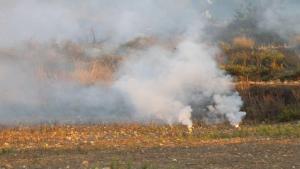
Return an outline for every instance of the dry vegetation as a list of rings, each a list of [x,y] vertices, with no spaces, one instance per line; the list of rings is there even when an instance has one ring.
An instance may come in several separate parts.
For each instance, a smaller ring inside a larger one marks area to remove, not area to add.
[[[79,124],[75,125],[57,124],[44,124],[36,126],[0,126],[0,168],[91,168],[95,169],[140,168],[204,168],[273,168],[300,168],[299,159],[300,153],[300,61],[299,53],[300,35],[293,37],[289,42],[294,47],[286,47],[279,37],[267,32],[257,31],[259,27],[249,23],[256,23],[248,8],[244,13],[237,13],[236,18],[226,29],[216,43],[220,43],[221,50],[219,58],[221,67],[237,79],[236,87],[244,102],[243,110],[247,112],[244,122],[238,129],[227,124],[211,125],[196,123],[191,133],[185,126],[179,125],[137,124]],[[102,43],[97,43],[93,36],[93,43],[77,43],[69,41],[59,44],[41,44],[30,41],[25,48],[26,52],[9,49],[0,49],[1,56],[5,56],[5,60],[13,60],[23,52],[29,55],[21,59],[36,60],[43,54],[43,59],[35,65],[37,75],[40,80],[53,79],[76,81],[83,85],[105,84],[109,85],[113,82],[120,63],[124,61],[126,57],[117,55],[119,49],[125,54],[131,50],[145,49],[150,46],[158,45],[174,50],[180,38],[174,37],[163,42],[154,37],[140,37],[132,40],[122,45],[110,54],[102,52]],[[197,121],[202,119],[192,119]]]
[[[215,168],[227,166],[230,168],[245,168],[245,163],[239,163],[240,167],[231,166],[233,161],[239,161],[244,153],[254,156],[259,156],[266,148],[265,144],[275,145],[285,150],[289,149],[293,155],[299,146],[300,134],[300,114],[299,110],[300,94],[299,83],[295,81],[285,82],[245,82],[238,82],[237,88],[245,103],[243,108],[247,113],[245,121],[239,129],[226,124],[214,125],[195,124],[191,134],[185,126],[179,125],[174,126],[151,124],[106,124],[66,125],[54,124],[35,126],[23,126],[15,127],[3,126],[0,130],[0,168],[101,168],[105,167],[112,169],[127,168],[199,168],[201,164]],[[85,56],[83,47],[71,43],[62,48],[64,56],[73,56],[67,61],[71,61],[72,69],[61,72],[50,71],[42,66],[38,71],[40,78],[59,78],[75,80],[84,85],[92,85],[96,83],[110,84],[114,79],[114,75],[124,58],[120,56],[110,55],[104,55],[94,58],[89,58]],[[253,167],[264,168],[274,163],[279,156],[274,155],[274,161]],[[270,149],[270,154],[281,154],[286,155],[286,153],[276,149]],[[249,63],[253,60],[242,58],[241,65]],[[254,147],[260,147],[251,153],[247,152]],[[226,153],[232,151],[233,155],[228,158]],[[280,123],[274,124],[274,122],[285,122],[294,121],[289,123]],[[265,121],[269,124],[256,124]],[[170,162],[166,162],[161,157],[165,158]],[[287,165],[280,162],[279,166]],[[128,156],[136,157],[130,160]],[[259,61],[254,63],[261,66]],[[253,158],[253,160],[260,160],[260,158]],[[230,50],[235,53],[235,48]],[[181,162],[176,161],[181,158]],[[293,162],[291,167],[295,166]],[[137,44],[130,44],[136,46]]]
[[[274,148],[267,151],[269,155],[275,157],[268,157],[270,163],[260,163],[255,166],[274,165],[271,163],[274,159],[276,165],[282,166],[287,164],[275,160],[281,154],[286,155],[287,151],[291,151],[291,156],[297,151],[300,135],[300,123],[285,123],[287,124],[261,125],[243,125],[239,128],[234,128],[228,125],[217,125],[211,126],[200,124],[195,125],[192,133],[189,133],[185,126],[177,125],[173,126],[149,124],[145,125],[137,124],[67,125],[46,125],[36,126],[2,127],[0,133],[0,167],[5,168],[88,168],[96,169],[97,168],[117,169],[122,168],[126,169],[133,168],[199,168],[199,166],[223,167],[234,164],[231,168],[244,168],[246,164],[242,162],[238,164],[235,157],[240,156],[241,159],[245,153],[254,157],[259,155],[262,150],[268,149],[268,145],[280,147],[286,150],[282,152]],[[297,164],[293,161],[289,165],[294,166]],[[226,153],[234,153],[231,155],[226,155]],[[225,153],[223,156],[219,153]]]
[[[125,57],[113,54],[102,53],[102,46],[99,44],[92,45],[83,43],[83,44],[71,42],[68,41],[61,44],[52,43],[45,45],[37,43],[28,44],[28,48],[25,49],[33,53],[26,57],[33,63],[37,63],[32,67],[36,69],[35,70],[37,75],[40,80],[46,80],[53,79],[58,80],[75,81],[79,82],[84,85],[91,85],[97,83],[107,84],[111,83],[114,79],[114,75],[118,68],[120,63]],[[13,56],[18,56],[18,53],[11,51],[7,51]],[[40,51],[43,51],[44,58],[40,58]],[[4,50],[1,50],[0,53],[4,53]]]
[[[255,47],[255,41],[245,37],[237,37],[233,39],[232,45],[224,45],[223,48],[227,63],[225,69],[238,77],[237,88],[245,104],[243,108],[247,113],[244,123],[239,129],[225,124],[211,126],[202,124],[196,124],[191,134],[185,126],[179,125],[174,126],[151,124],[118,124],[54,125],[26,126],[13,127],[3,126],[0,130],[0,168],[45,168],[55,166],[55,168],[96,168],[108,166],[112,168],[132,168],[131,161],[115,160],[114,156],[120,157],[119,153],[127,154],[133,151],[131,155],[142,153],[141,157],[149,155],[149,159],[157,157],[156,161],[160,166],[165,167],[164,161],[158,156],[169,154],[181,154],[171,159],[173,168],[192,168],[188,161],[199,162],[192,154],[196,150],[203,151],[203,147],[212,148],[216,147],[224,152],[231,151],[232,147],[228,149],[221,146],[236,144],[241,145],[249,145],[243,153],[260,144],[269,143],[273,146],[283,144],[295,144],[297,149],[300,138],[300,106],[300,93],[299,76],[297,69],[299,62],[294,53],[286,50],[261,50]],[[37,66],[37,73],[41,80],[55,78],[78,81],[83,85],[92,85],[99,83],[108,85],[115,79],[114,74],[125,57],[96,52],[94,57],[89,56],[84,50],[92,48],[100,50],[102,46],[88,46],[67,42],[61,46],[53,46],[46,55],[53,65],[59,65],[60,61],[66,59],[70,69],[57,70],[52,67],[47,67],[48,61]],[[130,49],[143,48],[156,43],[155,39],[139,38],[121,47]],[[133,164],[134,168],[151,168],[152,164],[141,164],[141,160],[133,160],[134,163],[139,163],[138,167]],[[220,155],[220,151],[215,154],[210,154],[206,157],[201,156],[201,159],[207,159],[202,164],[206,164],[208,158],[217,159]],[[181,155],[187,158],[182,160],[182,164],[175,162]],[[29,47],[39,51],[42,46],[37,45]],[[226,165],[226,154],[222,157],[223,161],[220,166]],[[256,155],[265,150],[263,145]],[[2,51],[7,53],[14,56],[13,51]],[[106,164],[101,166],[97,161],[101,161]],[[154,154],[143,152],[153,150]],[[293,149],[290,145],[282,147]],[[261,82],[266,79],[275,81]],[[142,152],[134,152],[137,148]],[[174,48],[172,44],[166,47]],[[277,154],[277,150],[270,150]],[[211,168],[218,168],[213,164]],[[243,79],[252,80],[244,82]],[[206,149],[204,153],[211,152]],[[65,57],[61,59],[59,55]],[[274,159],[279,158],[274,155]]]
[[[99,82],[105,83],[109,83],[113,81],[114,79],[114,74],[117,69],[117,66],[122,59],[121,57],[115,56],[104,56],[103,58],[96,60],[88,62],[75,63],[75,68],[73,72],[71,73],[71,77],[76,80],[83,84],[93,84]]]
[[[204,144],[224,143],[228,139],[239,141],[250,139],[281,138],[300,138],[300,123],[286,123],[288,124],[258,125],[243,125],[239,128],[235,128],[228,125],[216,125],[210,126],[198,124],[194,126],[193,131],[190,133],[185,126],[177,125],[173,126],[149,124],[142,125],[140,124],[129,124],[75,125],[46,125],[26,127],[2,128],[0,132],[0,146],[3,154],[7,150],[12,150],[17,151],[29,149],[49,149],[53,148],[68,149],[80,148],[82,146],[88,148],[98,147],[105,148],[124,148],[147,147],[155,147],[194,146]]]
[[[235,37],[232,42],[235,47],[240,48],[250,48],[254,47],[255,43],[255,41],[249,38],[242,36],[240,37]]]
[[[300,87],[299,82],[288,82],[284,83],[278,82],[254,82],[250,83],[251,82],[246,82],[237,84],[237,88],[244,102],[244,106],[243,108],[247,113],[245,120],[249,122],[278,122],[295,121],[300,120]]]
[[[293,37],[290,41],[291,44],[298,46],[300,45],[300,35],[297,35]]]

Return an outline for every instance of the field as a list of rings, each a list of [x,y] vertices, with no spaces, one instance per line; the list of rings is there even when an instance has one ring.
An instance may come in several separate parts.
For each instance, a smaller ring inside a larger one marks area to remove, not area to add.
[[[74,125],[49,125],[10,127],[2,127],[0,134],[0,144],[1,148],[0,157],[0,163],[2,168],[109,168],[255,168],[296,168],[300,167],[299,157],[300,155],[300,125],[298,122],[292,123],[251,125],[247,124],[240,125],[240,128],[234,128],[228,125],[215,125],[211,126],[200,124],[195,125],[191,133],[184,126],[178,125],[172,126],[149,124],[106,124]]]
[[[36,0],[18,1],[0,0],[0,169],[197,169],[202,168],[217,169],[221,168],[230,169],[300,168],[300,11],[300,1],[292,0],[255,1],[185,0],[155,0],[151,1],[117,0],[88,0],[84,1],[58,0]]]
[[[177,125],[139,124],[132,123],[126,124],[103,124],[99,123],[93,124],[78,124],[74,125],[56,124],[2,126],[0,130],[0,167],[8,169],[13,168],[53,168],[120,169],[128,169],[141,168],[146,169],[167,168],[179,169],[186,168],[300,168],[300,140],[299,85],[295,83],[284,83],[274,82],[272,84],[265,82],[258,83],[245,82],[237,84],[237,88],[245,103],[243,109],[248,112],[243,122],[238,129],[225,123],[216,125],[208,125],[201,122],[195,122],[192,132],[182,125]]]

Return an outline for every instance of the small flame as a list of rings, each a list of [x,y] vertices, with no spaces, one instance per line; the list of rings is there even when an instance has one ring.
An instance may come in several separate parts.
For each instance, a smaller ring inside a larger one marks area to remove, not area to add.
[[[188,127],[188,132],[191,134],[193,130],[193,127],[191,126]]]
[[[240,128],[239,124],[237,124],[233,126],[236,128]]]

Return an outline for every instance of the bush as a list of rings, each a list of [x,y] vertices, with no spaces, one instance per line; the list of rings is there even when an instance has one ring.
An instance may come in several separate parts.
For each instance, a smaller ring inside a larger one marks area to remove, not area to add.
[[[286,85],[287,86],[267,85],[251,85],[249,86],[237,86],[237,90],[238,90],[244,102],[243,111],[247,112],[246,119],[244,120],[251,122],[268,122],[289,121],[300,120],[300,86],[294,85],[296,86],[292,86]]]
[[[241,48],[233,47],[229,48],[228,45],[220,44],[225,56],[227,57],[224,61],[222,66],[228,73],[238,77],[240,79],[245,79],[263,81],[282,79],[297,80],[299,76],[297,69],[297,67],[300,67],[300,59],[295,53],[290,51],[286,49],[271,49],[245,48]]]
[[[278,120],[281,122],[285,122],[290,121],[300,120],[300,105],[294,104],[296,105],[292,105],[284,107],[278,116]]]

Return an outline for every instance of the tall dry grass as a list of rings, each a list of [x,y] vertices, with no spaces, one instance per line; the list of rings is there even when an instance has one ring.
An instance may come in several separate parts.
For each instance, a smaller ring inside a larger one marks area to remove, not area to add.
[[[91,57],[88,52],[89,50],[98,49],[101,51],[101,45],[81,44],[67,41],[60,44],[51,44],[45,45],[39,44],[35,45],[35,48],[29,47],[28,51],[32,51],[31,57],[25,59],[32,59],[28,62],[32,62],[35,69],[36,75],[40,80],[45,80],[49,79],[56,80],[72,81],[76,81],[84,85],[91,85],[97,83],[101,83],[108,84],[112,82],[114,78],[114,74],[117,70],[120,64],[123,59],[123,57],[115,55],[111,55],[102,53],[96,53],[96,56]],[[41,53],[40,51],[43,51],[42,55],[44,56],[40,59]],[[34,60],[40,60],[37,62]],[[19,58],[20,60],[24,58]],[[31,53],[27,52],[26,54]]]
[[[283,85],[285,84],[277,85],[268,84],[270,85],[248,84],[250,85],[241,84],[237,85],[237,89],[242,98],[244,105],[243,109],[247,112],[246,118],[245,120],[249,122],[274,122],[293,121],[300,120],[300,85]]]
[[[72,79],[74,79],[78,81],[83,84],[87,84],[87,85],[96,83],[98,81],[105,82],[109,82],[112,80],[112,76],[113,74],[112,70],[105,66],[100,65],[95,62],[92,62],[87,68],[83,68],[82,66],[76,66],[75,70],[71,73]]]
[[[250,48],[254,47],[255,43],[255,41],[253,39],[242,36],[237,36],[239,37],[235,37],[232,41],[232,43],[235,47],[244,48]]]

